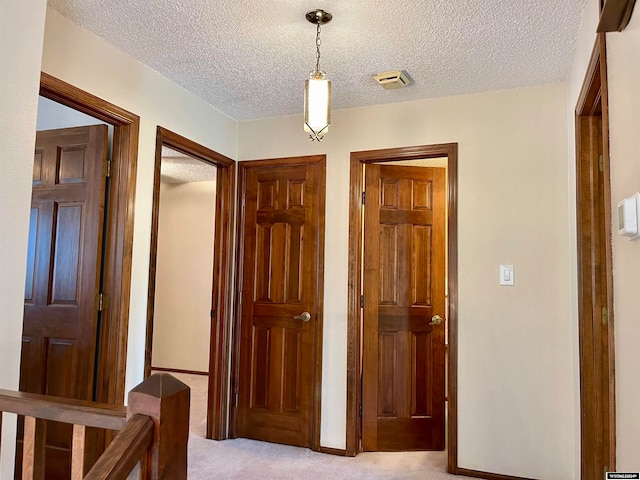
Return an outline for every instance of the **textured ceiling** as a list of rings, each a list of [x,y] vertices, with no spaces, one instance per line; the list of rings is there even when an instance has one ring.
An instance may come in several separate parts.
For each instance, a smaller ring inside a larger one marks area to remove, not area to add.
[[[334,109],[522,87],[564,81],[568,74],[576,35],[586,0],[281,0],[268,2],[253,0],[49,0],[49,6],[199,96],[238,121],[303,113],[303,83],[315,64],[315,27],[303,18],[308,9],[322,8],[331,12],[335,18],[322,28],[321,67],[332,81]],[[384,90],[371,78],[373,74],[396,69],[408,71],[414,83],[404,89]]]
[[[216,167],[163,146],[162,150],[161,169],[161,183],[184,183],[210,181],[215,181],[216,177]]]

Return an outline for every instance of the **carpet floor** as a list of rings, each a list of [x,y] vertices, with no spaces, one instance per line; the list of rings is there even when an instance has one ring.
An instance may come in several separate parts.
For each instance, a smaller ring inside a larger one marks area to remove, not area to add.
[[[205,439],[206,420],[207,376],[171,373],[191,388],[190,433],[188,451],[188,479],[193,480],[232,479],[296,480],[309,478],[314,480],[381,479],[462,480],[467,477],[456,476],[446,473],[446,452],[373,452],[361,453],[353,458],[349,458],[315,452],[308,449],[246,439],[216,441]]]

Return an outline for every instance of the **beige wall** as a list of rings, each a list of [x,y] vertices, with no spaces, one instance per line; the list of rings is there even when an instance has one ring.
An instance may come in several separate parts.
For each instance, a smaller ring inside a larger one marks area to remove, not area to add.
[[[28,216],[30,203],[38,92],[39,87],[40,63],[46,4],[46,0],[10,0],[0,2],[0,141],[2,151],[0,186],[0,388],[16,390],[18,386],[20,358],[28,227]],[[14,417],[6,415],[2,426],[2,448],[0,454],[0,478],[5,479],[13,478],[15,423]]]
[[[212,290],[214,227],[216,190],[214,181],[161,184],[159,217],[152,359],[152,366],[204,372],[209,372],[210,317]]]
[[[40,96],[38,99],[38,113],[36,131],[44,130],[101,124],[108,125],[110,142],[113,135],[113,126],[106,123],[93,117],[44,97]]]
[[[348,230],[349,153],[353,151],[448,142],[459,142],[459,463],[461,467],[525,477],[564,480],[575,477],[574,356],[573,332],[570,317],[570,258],[567,154],[566,91],[564,84],[541,87],[364,108],[334,111],[332,129],[321,144],[307,142],[300,116],[243,123],[239,126],[238,157],[244,159],[327,153],[327,177],[324,344],[321,445],[345,448],[345,398]],[[515,265],[516,287],[498,286],[498,267],[503,263]]]
[[[79,27],[52,10],[47,10],[44,47],[41,70],[113,103],[140,116],[140,138],[136,187],[131,299],[126,388],[131,389],[143,379],[146,320],[153,177],[156,128],[159,125],[234,159],[236,152],[237,123],[191,93],[129,56],[108,44],[98,37]]]
[[[614,228],[613,244],[614,298],[616,365],[617,471],[638,471],[640,467],[640,448],[637,443],[640,436],[640,349],[638,345],[640,338],[640,302],[638,298],[638,273],[640,265],[640,241],[630,241],[615,234]],[[630,25],[621,33],[607,34],[607,49],[610,113],[610,144],[612,201],[614,225],[618,222],[615,208],[622,199],[640,191],[640,123],[637,116],[640,111],[640,13],[637,4]]]

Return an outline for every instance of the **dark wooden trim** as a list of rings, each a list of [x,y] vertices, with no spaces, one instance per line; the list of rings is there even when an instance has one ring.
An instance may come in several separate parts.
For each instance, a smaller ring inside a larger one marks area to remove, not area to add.
[[[239,387],[240,366],[241,322],[241,304],[244,266],[244,242],[240,240],[244,239],[244,210],[242,204],[242,199],[246,189],[246,169],[242,166],[247,162],[241,161],[238,165],[236,181],[237,188],[236,205],[236,214],[235,237],[236,241],[235,256],[233,307],[234,308],[233,329],[233,342],[231,352],[231,368],[230,389],[231,395],[235,397],[230,400],[229,407],[229,438],[237,438],[237,398]]]
[[[214,165],[218,167],[229,167],[235,165],[235,161],[226,156],[197,143],[187,138],[160,126],[158,126],[156,131],[161,132],[163,143],[175,150],[189,156],[194,157],[203,161]]]
[[[360,409],[361,401],[361,341],[360,326],[362,319],[360,301],[362,293],[361,275],[363,258],[361,253],[363,234],[362,192],[364,191],[364,166],[360,159],[352,153],[350,162],[349,238],[348,305],[347,342],[347,402],[346,425],[346,456],[354,456],[358,454],[360,449],[361,427]]]
[[[113,441],[84,478],[88,480],[111,480],[121,478],[127,478],[137,463],[144,458],[154,439],[154,422],[149,416],[137,414],[131,417],[120,431]]]
[[[519,477],[506,475],[473,470],[468,469],[458,468],[455,473],[462,476],[478,478],[489,480],[533,480],[525,477]]]
[[[599,23],[596,30],[598,33],[613,32],[621,32],[628,24],[632,15],[636,0],[606,0],[601,10]]]
[[[346,450],[342,449],[338,449],[329,447],[318,447],[320,448],[316,450],[320,452],[321,453],[328,454],[338,456],[347,456],[347,454]]]
[[[235,162],[229,158],[162,127],[157,126],[155,159],[151,241],[149,275],[146,340],[145,353],[145,377],[149,377],[151,370],[151,361],[156,274],[160,188],[160,171],[163,145],[217,167],[215,229],[213,241],[214,249],[212,293],[211,308],[214,312],[211,326],[209,370],[209,389],[207,413],[207,438],[218,440],[227,438],[228,383],[229,369],[230,334],[231,262],[232,229],[234,211],[232,207],[235,188]]]
[[[115,430],[120,430],[126,422],[126,407],[51,396],[0,389],[0,412],[7,412],[49,420],[75,424],[80,424],[91,427]]]
[[[447,389],[447,467],[449,473],[457,469],[458,437],[458,302],[458,144],[451,144],[448,154],[448,191],[448,274],[448,323],[447,358],[448,366]]]
[[[360,406],[361,317],[360,298],[361,294],[362,240],[362,201],[364,166],[368,163],[391,162],[405,160],[448,157],[448,246],[448,370],[447,385],[448,410],[447,427],[448,457],[448,471],[454,473],[457,468],[457,412],[458,324],[457,237],[457,195],[458,148],[456,143],[445,144],[418,146],[356,152],[351,152],[350,179],[349,234],[348,312],[347,337],[347,419],[346,455],[354,456],[359,452],[360,434],[359,410]]]
[[[318,188],[319,196],[319,215],[322,220],[318,233],[319,237],[318,254],[317,287],[317,308],[315,340],[314,365],[312,447],[313,451],[320,451],[321,414],[322,370],[322,349],[324,306],[324,267],[326,191],[326,155],[280,158],[238,162],[238,187],[237,206],[238,218],[236,228],[236,239],[244,238],[244,210],[242,206],[242,198],[246,185],[246,173],[249,168],[308,165],[319,164],[321,168]],[[231,380],[231,393],[236,396],[239,384],[240,352],[240,343],[241,299],[243,280],[242,276],[243,268],[243,241],[237,240],[235,271],[236,275],[235,293],[234,297],[235,305],[234,333],[232,353]],[[231,438],[236,438],[237,411],[232,401],[229,407],[229,433]]]
[[[102,341],[97,380],[97,400],[109,404],[124,404],[126,363],[130,300],[135,187],[136,178],[139,130],[139,117],[106,101],[42,72],[40,84],[40,95],[97,118],[114,126],[109,212],[105,237],[106,249],[106,258],[104,276],[104,288],[107,300],[103,316],[102,328],[100,334]]]
[[[606,291],[609,316],[608,331],[608,337],[609,381],[607,394],[609,399],[609,422],[607,429],[610,448],[610,467],[613,472],[616,466],[616,443],[617,439],[616,416],[615,357],[616,359],[614,330],[615,322],[613,278],[612,228],[613,223],[612,216],[611,172],[609,118],[608,81],[606,45],[606,36],[603,32],[599,37],[599,45],[601,61],[600,67],[602,98],[602,129],[604,160],[604,225],[605,231],[604,236],[607,240],[605,251],[606,257],[606,272],[607,286]]]
[[[575,111],[576,147],[576,201],[579,341],[580,353],[581,463],[583,478],[597,478],[601,473],[599,466],[594,466],[591,451],[595,449],[600,465],[608,467],[608,471],[615,471],[616,459],[615,357],[613,270],[611,238],[612,232],[610,172],[608,93],[605,34],[601,33],[597,36]],[[590,129],[595,119],[601,126],[603,164],[603,191],[600,197],[594,199],[592,173],[593,154],[590,150],[593,139]],[[596,386],[597,391],[592,390],[593,385],[586,385],[586,377],[592,374],[590,364],[604,342],[606,349],[608,382],[606,387]],[[594,271],[599,259],[594,258],[594,242],[604,242],[605,264],[605,277],[604,294],[607,298],[602,298],[601,288],[596,291],[592,288],[594,279],[601,285],[600,281]],[[599,333],[594,327],[601,328],[599,321],[593,321],[600,317],[595,304],[606,305],[608,312],[608,321],[603,342],[601,329]],[[591,423],[586,412],[599,410],[603,397],[607,403],[607,417]],[[593,217],[593,207],[600,198],[602,202],[603,218]],[[604,228],[604,234],[594,235],[593,230],[598,225]],[[601,436],[594,444],[591,440],[594,435]],[[594,336],[598,339],[594,346]]]
[[[157,249],[158,239],[159,217],[160,188],[161,178],[161,166],[163,139],[160,131],[160,127],[157,127],[156,142],[154,161],[154,170],[153,189],[151,234],[150,241],[150,255],[147,300],[147,307],[145,345],[144,378],[148,378],[151,374],[152,351],[153,337],[153,323],[155,307],[156,274],[157,272]]]
[[[318,250],[316,280],[316,296],[317,300],[316,309],[315,337],[314,386],[313,419],[312,450],[316,451],[320,450],[321,418],[322,386],[323,334],[324,304],[324,275],[325,241],[326,203],[326,156],[322,155],[318,160],[311,161],[313,157],[309,157],[309,164],[314,163],[320,163],[320,169],[318,182],[318,214],[320,219],[320,223],[318,233]]]
[[[221,232],[219,239],[219,245],[214,254],[214,281],[218,288],[213,292],[217,297],[214,303],[216,311],[216,322],[211,329],[212,338],[210,354],[208,411],[213,413],[213,418],[208,420],[206,437],[219,440],[228,438],[229,385],[230,367],[229,361],[232,345],[232,309],[233,287],[232,281],[234,240],[233,235],[235,215],[234,200],[236,185],[236,162],[218,170],[217,201],[216,210],[225,214],[216,216],[216,232]],[[219,174],[224,171],[224,175]]]
[[[157,367],[151,366],[151,371],[178,373],[194,375],[207,376],[209,375],[209,372],[199,371],[193,370],[177,369],[173,368]]]

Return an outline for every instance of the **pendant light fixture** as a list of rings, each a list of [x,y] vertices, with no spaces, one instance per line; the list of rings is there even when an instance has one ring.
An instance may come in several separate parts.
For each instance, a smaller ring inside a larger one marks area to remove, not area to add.
[[[321,9],[318,9],[307,12],[306,19],[317,26],[316,37],[316,63],[315,68],[310,74],[309,79],[305,81],[304,130],[309,133],[309,141],[321,141],[328,130],[331,120],[331,82],[326,77],[326,73],[320,69],[320,48],[321,42],[320,37],[321,25],[328,23],[332,18],[332,14]]]

